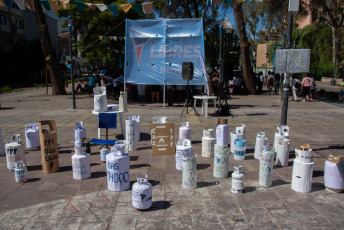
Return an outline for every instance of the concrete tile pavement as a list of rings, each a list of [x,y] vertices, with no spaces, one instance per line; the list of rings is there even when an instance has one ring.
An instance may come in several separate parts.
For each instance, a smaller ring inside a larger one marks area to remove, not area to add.
[[[343,195],[325,191],[323,184],[323,176],[324,162],[330,153],[343,153],[343,137],[342,132],[344,125],[343,117],[344,111],[321,102],[307,103],[289,102],[288,124],[290,128],[291,148],[289,166],[282,168],[275,166],[273,174],[273,185],[270,189],[258,187],[258,176],[259,162],[253,159],[253,155],[256,133],[263,130],[272,144],[276,126],[280,123],[280,103],[275,95],[233,96],[230,102],[235,118],[228,117],[231,131],[242,124],[246,124],[248,147],[245,161],[236,162],[230,154],[229,167],[229,176],[234,166],[241,164],[244,168],[246,193],[239,195],[231,194],[231,178],[221,179],[212,177],[213,159],[201,157],[201,145],[202,129],[215,128],[218,117],[209,116],[206,120],[203,116],[188,115],[181,117],[182,105],[162,109],[162,104],[129,103],[128,115],[136,114],[141,116],[141,140],[136,151],[130,152],[131,168],[131,181],[134,182],[136,174],[148,172],[153,188],[153,207],[147,211],[138,211],[131,206],[131,190],[118,193],[107,190],[105,164],[101,162],[97,146],[92,146],[91,164],[92,178],[82,181],[73,180],[71,169],[71,157],[73,153],[73,136],[74,122],[83,120],[86,126],[88,137],[97,137],[97,117],[91,114],[93,100],[86,95],[77,95],[77,110],[71,109],[72,103],[71,96],[45,96],[45,91],[35,91],[0,98],[3,109],[0,110],[0,124],[4,137],[13,133],[20,133],[24,139],[24,124],[41,120],[55,119],[58,126],[58,137],[61,171],[53,174],[44,174],[41,170],[41,157],[39,149],[26,150],[30,181],[24,184],[15,183],[13,174],[7,170],[4,156],[0,158],[0,229],[230,229],[234,228],[245,229],[253,228],[260,229],[343,229],[344,203]],[[174,122],[178,128],[182,121],[189,121],[192,128],[192,141],[198,156],[198,188],[194,190],[181,189],[181,172],[176,170],[174,156],[152,156],[150,142],[150,126],[153,115],[163,115],[168,117],[169,122]],[[299,194],[292,190],[290,186],[294,148],[303,143],[308,143],[312,145],[315,164],[313,176],[313,192],[306,194]],[[121,138],[120,128],[109,132],[112,138]],[[117,102],[110,99],[109,103]]]

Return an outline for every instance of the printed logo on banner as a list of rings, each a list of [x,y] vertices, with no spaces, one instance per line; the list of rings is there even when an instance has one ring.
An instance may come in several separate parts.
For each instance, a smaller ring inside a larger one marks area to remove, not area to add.
[[[142,53],[142,51],[145,45],[151,40],[150,36],[152,35],[148,34],[147,34],[141,31],[139,31],[133,28],[131,28],[131,36],[135,49],[135,50],[137,61],[138,66],[140,65],[140,61]],[[133,32],[138,34],[142,37],[139,38],[135,37],[133,34]],[[144,35],[146,38],[143,37]]]

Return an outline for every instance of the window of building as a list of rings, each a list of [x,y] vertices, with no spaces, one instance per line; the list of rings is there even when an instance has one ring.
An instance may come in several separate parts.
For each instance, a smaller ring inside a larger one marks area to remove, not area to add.
[[[17,28],[22,29],[24,29],[24,25],[23,21],[15,19],[17,20],[15,20],[17,27]]]
[[[8,18],[4,15],[0,14],[0,24],[6,25],[8,22],[6,18]]]

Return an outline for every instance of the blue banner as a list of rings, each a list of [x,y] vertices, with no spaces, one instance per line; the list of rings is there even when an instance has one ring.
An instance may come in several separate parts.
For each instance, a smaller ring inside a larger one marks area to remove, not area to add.
[[[126,20],[125,58],[125,83],[156,85],[184,85],[187,83],[182,78],[182,62],[193,62],[194,66],[194,73],[193,80],[188,81],[190,85],[200,85],[205,84],[205,78],[202,71],[201,60],[204,60],[204,45],[203,22],[201,18],[199,19],[166,19]]]

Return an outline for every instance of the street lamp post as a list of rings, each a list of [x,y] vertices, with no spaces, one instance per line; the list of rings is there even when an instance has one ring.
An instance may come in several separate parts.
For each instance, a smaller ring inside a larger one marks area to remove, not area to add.
[[[73,69],[72,51],[72,26],[70,22],[68,25],[69,34],[70,36],[69,46],[70,44],[70,51],[71,67],[71,74],[72,90],[73,105],[73,109],[76,109],[75,96],[74,82]]]
[[[286,72],[284,78],[284,83],[283,88],[282,99],[281,118],[280,125],[286,125],[287,123],[288,102],[289,88],[289,81],[290,77]],[[291,49],[292,47],[292,40],[293,20],[293,13],[298,11],[299,7],[299,0],[289,0],[288,17],[288,25],[287,44],[287,49]]]

